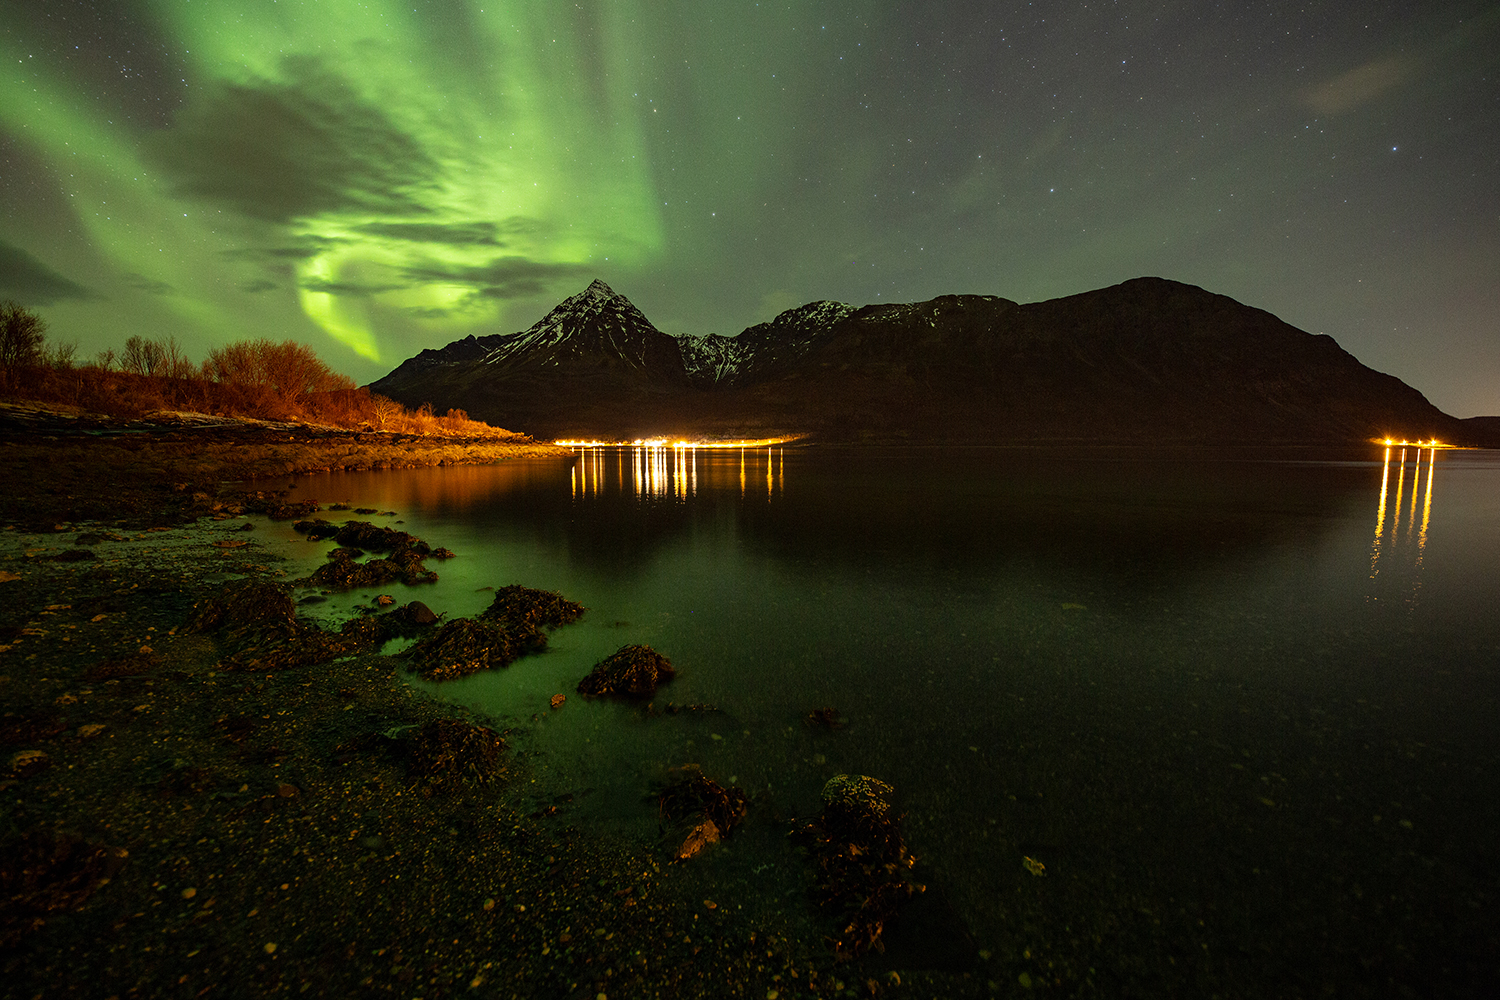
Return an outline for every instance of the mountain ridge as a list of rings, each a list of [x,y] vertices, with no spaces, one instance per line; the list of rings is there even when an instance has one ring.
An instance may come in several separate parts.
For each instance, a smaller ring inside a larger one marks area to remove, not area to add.
[[[1329,442],[1395,435],[1406,439],[1489,437],[1493,426],[1451,418],[1398,378],[1368,369],[1329,337],[1300,331],[1267,312],[1199,287],[1145,276],[1108,287],[1026,305],[994,295],[946,295],[922,302],[857,306],[823,299],[790,309],[735,336],[665,335],[623,296],[598,279],[523,332],[467,338],[417,354],[370,387],[408,405],[463,408],[474,417],[541,437],[770,436],[809,435],[826,440],[963,442],[1005,440],[1240,442]]]

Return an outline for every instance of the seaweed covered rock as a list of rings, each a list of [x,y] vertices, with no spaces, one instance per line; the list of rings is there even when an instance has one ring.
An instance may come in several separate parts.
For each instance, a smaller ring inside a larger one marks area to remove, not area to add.
[[[282,584],[243,580],[224,585],[219,594],[200,603],[191,627],[198,631],[218,633],[227,653],[220,665],[227,670],[254,672],[278,671],[325,663],[349,654],[373,650],[392,637],[420,634],[430,626],[418,624],[432,615],[419,601],[384,615],[357,618],[345,623],[338,632],[330,632],[297,617],[289,588]]]
[[[398,550],[385,557],[356,561],[362,550],[340,547],[329,551],[329,561],[299,582],[308,585],[330,590],[347,590],[399,581],[411,585],[436,582],[439,574],[424,567],[421,555],[410,549]]]
[[[538,629],[545,627],[556,628],[576,621],[587,610],[581,605],[568,600],[557,593],[515,585],[510,585],[498,589],[491,604],[479,617],[483,619],[530,625]]]
[[[341,546],[377,552],[392,552],[408,548],[420,555],[430,555],[434,552],[425,541],[407,532],[375,525],[365,521],[348,521],[339,526],[323,519],[297,521],[292,527],[298,532],[307,535],[310,541],[318,541],[331,538]]]
[[[583,607],[552,592],[508,585],[500,590],[489,608],[474,619],[459,619],[443,624],[436,633],[412,646],[405,655],[416,671],[429,680],[454,679],[486,669],[505,666],[524,655],[545,649],[548,639],[546,629],[574,622],[584,611]]]
[[[658,810],[663,819],[675,823],[691,817],[702,816],[713,820],[721,833],[727,833],[744,820],[747,809],[747,800],[743,791],[736,787],[726,788],[703,774],[698,765],[687,765],[672,771],[673,778],[657,793]]]
[[[876,778],[840,774],[829,780],[822,791],[823,805],[819,818],[804,831],[811,843],[811,851],[817,863],[816,899],[820,907],[834,916],[838,930],[834,937],[834,948],[840,957],[851,958],[880,947],[884,926],[915,890],[908,876],[915,861],[908,852],[900,830],[899,817],[894,815],[886,798],[894,789]]]
[[[340,527],[321,519],[299,521],[292,527],[313,541],[331,538],[339,545],[328,553],[329,562],[300,582],[326,589],[345,590],[397,581],[412,585],[437,581],[438,575],[423,565],[425,557],[450,558],[454,554],[446,549],[433,549],[423,540],[406,532],[379,526],[364,521],[349,521]],[[387,556],[358,561],[365,552],[384,552]]]
[[[447,680],[462,677],[483,670],[507,665],[524,655],[545,648],[547,640],[545,633],[528,627],[476,619],[457,619],[441,625],[437,632],[413,645],[405,654],[413,669],[429,680]]]
[[[296,606],[289,587],[283,584],[248,579],[227,583],[217,595],[199,603],[189,627],[194,631],[207,632],[221,629],[236,630],[260,628],[279,629],[290,628],[296,619]]]
[[[632,697],[647,697],[654,693],[657,686],[675,677],[675,671],[668,659],[646,645],[626,645],[598,664],[577,686],[578,693],[589,695],[608,695]]]
[[[333,537],[339,532],[339,526],[323,518],[298,520],[292,526],[294,531],[307,536],[309,541],[319,541]]]
[[[407,735],[411,775],[435,787],[459,781],[487,782],[496,778],[503,773],[502,752],[506,745],[501,736],[489,729],[454,719],[441,719],[428,722]]]
[[[706,846],[717,842],[744,819],[747,808],[746,795],[738,788],[726,788],[704,775],[696,765],[688,765],[673,771],[673,777],[657,794],[658,812],[671,834],[675,859],[682,860],[695,856]]]

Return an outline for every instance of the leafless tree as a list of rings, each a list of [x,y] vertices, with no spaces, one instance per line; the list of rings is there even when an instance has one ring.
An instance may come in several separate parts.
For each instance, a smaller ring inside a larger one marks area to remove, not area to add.
[[[12,300],[0,301],[0,372],[7,376],[16,369],[34,365],[41,361],[45,338],[46,324],[41,317]]]
[[[122,371],[133,374],[148,376],[164,374],[163,370],[166,360],[166,353],[163,343],[138,336],[132,336],[126,340],[120,362]]]

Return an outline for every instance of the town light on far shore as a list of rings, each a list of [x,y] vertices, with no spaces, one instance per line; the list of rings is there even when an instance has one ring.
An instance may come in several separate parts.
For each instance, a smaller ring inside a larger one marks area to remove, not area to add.
[[[1454,449],[1462,446],[1448,444],[1440,441],[1434,437],[1425,441],[1401,439],[1399,441],[1392,437],[1385,437],[1374,442],[1389,447],[1397,446],[1406,447],[1415,447],[1427,449]]]
[[[561,447],[578,448],[622,447],[727,449],[742,448],[755,448],[788,443],[798,440],[799,436],[737,440],[674,440],[666,438],[640,439],[629,441],[613,440],[554,440],[553,444]]]

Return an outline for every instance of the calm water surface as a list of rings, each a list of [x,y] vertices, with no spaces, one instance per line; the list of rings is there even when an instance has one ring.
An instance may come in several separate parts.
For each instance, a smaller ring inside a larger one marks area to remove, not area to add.
[[[869,774],[892,783],[925,882],[927,938],[959,939],[961,927],[984,952],[1036,955],[1036,981],[1046,982],[1048,960],[1094,969],[1101,989],[1170,967],[1200,970],[1205,982],[1257,975],[1297,991],[1466,988],[1493,981],[1497,933],[1497,710],[1500,706],[1500,455],[1399,449],[1340,454],[784,449],[747,451],[587,449],[576,460],[322,477],[301,481],[298,494],[399,512],[383,520],[457,552],[435,586],[406,593],[455,618],[484,610],[495,587],[516,583],[558,591],[590,609],[579,623],[555,632],[548,652],[495,672],[426,688],[511,726],[513,744],[536,755],[535,802],[562,805],[555,822],[651,841],[658,833],[649,788],[669,767],[690,762],[745,789],[757,804],[751,823],[696,868],[705,880],[782,909],[805,908],[809,871],[785,841],[786,818],[816,813],[820,786],[835,773]],[[650,643],[680,670],[654,705],[716,705],[715,711],[651,715],[639,705],[584,700],[572,690],[593,664],[625,643]],[[905,959],[937,965],[968,960],[927,941]],[[833,733],[804,723],[814,708],[834,707],[849,724]],[[314,607],[335,619],[374,590]],[[330,544],[297,543],[315,560]],[[570,695],[562,711],[547,711],[554,693]],[[1026,856],[1046,865],[1040,878],[1022,866]]]

